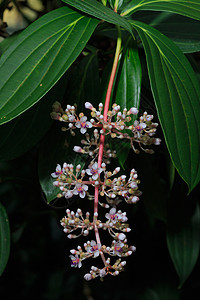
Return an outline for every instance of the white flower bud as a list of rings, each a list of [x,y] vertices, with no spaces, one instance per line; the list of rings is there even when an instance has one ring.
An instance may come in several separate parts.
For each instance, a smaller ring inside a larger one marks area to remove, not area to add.
[[[136,247],[134,246],[130,246],[131,251],[134,252],[136,251]]]
[[[118,237],[118,239],[122,241],[126,238],[125,234],[121,233],[119,233],[117,237]]]
[[[92,279],[92,275],[88,273],[84,275],[84,279],[88,281]]]
[[[131,182],[130,185],[131,188],[133,189],[137,188],[137,183],[135,182]]]
[[[138,114],[138,109],[134,107],[132,107],[129,111],[131,114],[136,115]]]
[[[153,119],[153,115],[147,115],[146,118],[147,121],[151,121]]]
[[[83,213],[82,212],[82,211],[79,207],[77,210],[78,215],[79,214]]]
[[[103,269],[102,268],[99,272],[100,277],[102,277],[106,276],[106,271]]]
[[[69,120],[71,122],[73,122],[75,119],[74,115],[69,115],[68,121]]]
[[[119,271],[116,270],[113,274],[115,276],[119,275]]]
[[[93,105],[89,102],[85,102],[85,108],[88,109],[92,109],[93,107]]]
[[[104,170],[106,168],[106,164],[104,163],[102,163],[101,166]]]
[[[120,170],[120,167],[119,167],[115,168],[115,170],[113,172],[113,174],[117,174]]]
[[[139,198],[136,196],[134,196],[131,200],[132,203],[135,203],[139,201]]]
[[[95,272],[99,271],[98,270],[98,268],[94,266],[91,266],[91,270]]]
[[[72,249],[70,250],[71,254],[76,254],[76,250],[74,249]]]
[[[77,152],[77,153],[81,152],[82,148],[79,146],[74,146],[73,151]]]

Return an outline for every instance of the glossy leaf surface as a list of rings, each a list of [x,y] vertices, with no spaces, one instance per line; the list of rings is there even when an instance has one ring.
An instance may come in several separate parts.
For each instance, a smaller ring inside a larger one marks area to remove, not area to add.
[[[200,28],[200,22],[195,20],[190,19],[185,17],[176,15],[173,15],[167,19],[163,22],[157,25],[155,25],[156,30],[157,29],[168,37],[185,53],[192,53],[200,51],[200,34],[199,36]]]
[[[8,258],[9,258],[10,248],[10,230],[9,226],[8,217],[5,209],[3,205],[0,202],[0,276],[1,276],[7,264]]]
[[[132,0],[126,7],[122,12],[122,15],[126,15],[131,14],[139,10],[167,11],[170,12],[175,13],[189,17],[198,20],[200,20],[200,4],[199,0],[194,0],[190,1],[186,0]]]
[[[196,186],[200,179],[200,156],[199,152],[200,144],[200,90],[199,83],[191,66],[183,54],[175,44],[158,31],[143,23],[134,21],[133,25],[138,32],[143,43],[146,55],[151,86],[159,117],[162,127],[169,152],[173,162],[179,173],[186,182],[191,190]]]
[[[22,32],[1,58],[0,63],[0,124],[7,122],[17,116],[30,107],[35,103],[52,87],[75,60],[82,50],[93,32],[98,22],[96,19],[89,18],[74,11],[67,7],[63,7],[53,11],[45,15],[30,25],[27,29]]]
[[[52,104],[58,99],[62,100],[66,87],[67,76],[64,75],[52,89],[43,97],[41,101],[37,103],[32,107],[24,113],[11,121],[7,123],[0,126],[0,160],[11,160],[16,158],[28,151],[41,140],[52,124],[52,120],[50,117],[50,113],[52,108]]]
[[[92,0],[61,0],[64,2],[77,9],[95,17],[99,19],[113,24],[118,25],[124,28],[130,32],[132,35],[132,29],[130,23],[126,19],[121,17],[120,15],[116,13],[111,9],[96,1]]]
[[[121,109],[135,107],[139,108],[140,100],[141,85],[142,75],[140,60],[138,52],[137,45],[130,41],[120,59],[119,64],[115,86],[114,98],[116,103],[120,105]],[[127,158],[130,148],[130,143],[124,140],[116,140],[118,141],[113,141],[115,145],[115,149],[117,152],[117,159],[122,167]]]

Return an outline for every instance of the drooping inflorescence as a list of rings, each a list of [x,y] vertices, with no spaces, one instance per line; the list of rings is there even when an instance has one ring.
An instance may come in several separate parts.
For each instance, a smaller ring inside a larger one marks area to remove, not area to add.
[[[135,153],[140,153],[135,147],[136,142],[146,153],[153,153],[152,149],[143,148],[144,146],[155,145],[159,145],[161,140],[154,137],[158,124],[152,122],[153,116],[144,112],[142,116],[137,121],[135,116],[138,114],[138,109],[133,107],[128,110],[125,108],[121,113],[119,105],[113,104],[111,112],[109,110],[105,119],[102,113],[103,103],[99,104],[98,110],[89,102],[85,102],[85,108],[91,110],[91,118],[89,119],[82,113],[77,115],[75,106],[68,105],[64,111],[59,102],[56,102],[53,106],[52,118],[63,122],[67,125],[61,129],[64,131],[70,130],[71,134],[75,136],[75,130],[79,130],[86,138],[81,140],[81,145],[74,146],[74,151],[78,154],[87,154],[90,159],[88,165],[85,166],[69,164],[65,162],[62,166],[58,164],[55,171],[50,175],[56,180],[52,183],[61,190],[56,197],[64,197],[67,199],[77,196],[84,198],[94,199],[94,215],[91,217],[89,212],[83,213],[80,208],[75,211],[66,210],[66,216],[62,218],[61,223],[64,231],[70,239],[81,236],[88,236],[91,231],[94,231],[96,239],[85,242],[83,247],[78,246],[76,251],[74,248],[70,252],[71,266],[80,268],[84,260],[88,258],[95,258],[100,256],[104,264],[102,269],[92,266],[90,272],[83,277],[88,280],[98,277],[104,277],[108,274],[115,276],[124,269],[126,261],[120,260],[130,255],[136,250],[135,246],[128,246],[127,242],[126,233],[131,231],[128,224],[126,223],[128,219],[126,213],[116,208],[122,200],[129,204],[136,203],[139,199],[141,192],[138,187],[140,182],[136,170],[132,169],[129,175],[123,174],[119,175],[120,171],[120,166],[111,171],[108,165],[111,159],[116,157],[116,151],[110,149],[108,142],[103,145],[102,157],[99,158],[100,146],[102,136],[113,139],[115,138],[128,140]],[[107,231],[112,239],[111,244],[107,246],[101,243],[99,232],[102,230]],[[100,220],[98,216],[98,204],[110,211],[105,213],[104,221]],[[110,257],[116,256],[117,259],[112,265]],[[91,129],[92,133],[88,134]]]

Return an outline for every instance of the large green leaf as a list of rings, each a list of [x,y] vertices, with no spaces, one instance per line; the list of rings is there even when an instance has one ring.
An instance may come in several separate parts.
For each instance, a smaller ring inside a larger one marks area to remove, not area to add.
[[[123,108],[129,109],[133,106],[139,108],[140,99],[141,85],[142,73],[140,61],[137,46],[132,40],[125,49],[124,53],[121,57],[119,64],[119,69],[117,75],[116,85],[115,90],[115,99],[116,103],[120,105]]]
[[[124,18],[122,18],[119,14],[115,13],[111,8],[106,7],[97,1],[95,0],[86,0],[82,1],[78,0],[62,0],[62,1],[79,10],[95,17],[99,19],[113,24],[118,25],[124,28],[130,32],[132,35],[132,29],[129,22]]]
[[[8,217],[5,209],[3,205],[0,202],[0,276],[1,276],[7,264],[10,252],[10,231]]]
[[[58,80],[69,67],[81,52],[94,30],[98,22],[97,20],[78,13],[67,7],[63,7],[49,13],[39,19],[22,32],[1,58],[0,63],[0,124],[7,122],[17,116],[30,107],[42,97]]]
[[[137,20],[147,24],[157,29],[172,40],[184,53],[191,53],[200,51],[200,39],[199,35],[200,29],[200,22],[196,20],[191,19],[187,17],[167,12],[163,12],[155,11],[157,12],[147,11],[138,11],[134,16],[134,20]]]
[[[133,26],[138,32],[143,43],[146,55],[151,86],[158,113],[170,155],[175,166],[182,177],[187,183],[191,191],[200,180],[200,155],[199,151],[200,147],[200,89],[198,81],[194,72],[188,61],[178,47],[170,40],[158,31],[143,23],[134,21]]]
[[[21,115],[9,122],[0,126],[0,160],[11,160],[23,154],[29,150],[38,143],[48,130],[52,124],[53,120],[49,116],[52,109],[52,104],[58,99],[62,99],[66,89],[67,76],[65,74],[50,91],[43,97],[41,101],[36,104]]]
[[[172,15],[163,22],[154,26],[157,29],[168,37],[185,53],[192,53],[200,51],[200,22],[195,20],[191,19],[181,16],[176,15]]]
[[[131,39],[128,43],[123,54],[122,55],[119,62],[119,67],[117,73],[117,78],[115,83],[114,94],[114,98],[116,103],[120,105],[122,109],[126,108],[129,109],[133,106],[139,108],[142,76],[142,72],[141,67],[140,60],[136,43],[135,44]],[[115,142],[114,140],[115,149],[117,152],[117,159],[121,166],[123,166],[127,158],[130,148],[130,143],[123,140],[118,140]]]
[[[198,20],[200,20],[200,4],[199,0],[194,0],[190,1],[186,0],[132,0],[124,9],[121,14],[122,16],[128,15],[140,10],[166,11],[179,14]]]
[[[182,286],[187,278],[191,273],[197,261],[199,255],[200,245],[200,210],[199,205],[197,205],[193,215],[189,218],[185,215],[188,210],[187,203],[182,210],[183,204],[178,206],[175,223],[173,221],[173,225],[169,226],[169,229],[167,233],[167,243],[171,258],[174,264],[176,270],[178,274],[180,281],[180,286]]]

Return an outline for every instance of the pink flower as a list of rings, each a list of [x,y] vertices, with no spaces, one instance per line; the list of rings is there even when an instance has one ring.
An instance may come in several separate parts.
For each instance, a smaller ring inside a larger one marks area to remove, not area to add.
[[[92,246],[90,247],[86,250],[90,253],[93,253],[94,257],[95,258],[99,256],[99,251],[101,248],[101,244],[97,243],[93,240],[92,240],[90,244]]]
[[[75,267],[76,269],[76,267],[80,268],[82,265],[81,261],[78,256],[78,255],[73,256],[73,255],[68,256],[70,257],[71,261],[71,267]]]
[[[60,165],[58,164],[57,165],[56,170],[53,174],[52,172],[51,175],[53,178],[56,178],[63,174],[63,172]]]
[[[118,256],[121,257],[123,252],[124,243],[120,242],[115,242],[114,240],[114,243],[113,254]]]
[[[102,168],[98,168],[98,165],[96,161],[89,169],[86,169],[86,173],[91,176],[92,176],[93,181],[94,180],[97,180],[99,176],[99,175],[103,170]]]
[[[138,132],[143,131],[144,128],[146,128],[146,124],[143,122],[135,121],[134,124],[135,128],[134,126],[134,130]]]
[[[116,208],[111,208],[110,212],[108,214],[107,212],[105,216],[110,222],[115,223],[117,222],[119,218],[118,214],[116,214]]]
[[[87,189],[88,191],[88,186],[84,184],[81,184],[77,183],[73,192],[74,195],[78,195],[82,198],[84,198],[86,194]]]
[[[87,118],[88,117],[84,116],[79,120],[81,121],[76,122],[75,125],[77,128],[80,128],[80,132],[83,134],[85,134],[87,130],[87,128],[91,128],[92,127],[92,123],[88,121],[87,122]]]

